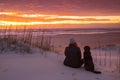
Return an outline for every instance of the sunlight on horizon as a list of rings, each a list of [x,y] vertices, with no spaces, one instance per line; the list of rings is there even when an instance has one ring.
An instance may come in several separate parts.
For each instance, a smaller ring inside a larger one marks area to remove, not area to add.
[[[120,16],[84,16],[68,15],[62,15],[54,14],[56,15],[50,14],[26,14],[11,12],[0,12],[0,25],[3,26],[11,26],[9,25],[16,26],[21,26],[25,25],[23,26],[27,25],[31,26],[42,25],[52,25],[56,24],[59,25],[63,24],[61,25],[65,25],[69,24],[67,25],[76,24],[78,25],[83,24],[89,24],[87,25],[92,24],[119,24],[120,22]]]

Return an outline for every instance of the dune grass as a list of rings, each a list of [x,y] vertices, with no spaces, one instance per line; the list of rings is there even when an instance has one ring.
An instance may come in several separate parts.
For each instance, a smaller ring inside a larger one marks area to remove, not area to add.
[[[12,40],[21,41],[25,43],[25,44],[29,44],[30,46],[37,47],[46,51],[51,51],[52,47],[51,49],[51,36],[47,36],[43,33],[45,33],[45,30],[41,29],[36,30],[32,29],[27,29],[25,25],[23,30],[22,28],[21,30],[17,28],[17,25],[15,30],[14,28],[14,30],[10,28],[12,26],[3,26],[6,28],[3,29],[1,25],[1,27],[0,33],[1,31],[0,35],[1,33],[0,37],[1,39],[8,38],[9,39],[10,38]]]

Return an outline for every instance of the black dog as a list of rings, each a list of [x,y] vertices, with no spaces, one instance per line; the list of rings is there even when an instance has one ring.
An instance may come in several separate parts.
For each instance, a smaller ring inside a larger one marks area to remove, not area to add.
[[[90,48],[89,46],[85,46],[84,49],[84,68],[88,71],[90,71],[97,74],[101,74],[101,72],[99,71],[95,71],[93,60],[91,55]]]

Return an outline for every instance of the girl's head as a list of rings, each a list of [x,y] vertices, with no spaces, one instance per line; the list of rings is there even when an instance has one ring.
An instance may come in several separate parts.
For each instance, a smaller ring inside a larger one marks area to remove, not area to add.
[[[73,38],[70,39],[70,44],[72,44],[76,43],[75,39]]]
[[[77,46],[77,44],[74,38],[71,38],[70,41],[69,46]]]

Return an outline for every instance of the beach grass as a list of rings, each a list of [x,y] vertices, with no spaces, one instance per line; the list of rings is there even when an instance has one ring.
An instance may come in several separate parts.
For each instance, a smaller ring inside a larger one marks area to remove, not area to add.
[[[12,30],[11,28],[10,30],[10,26],[5,26],[5,27],[3,30],[1,27],[1,33],[0,38],[4,39],[5,38],[11,39],[12,40],[21,41],[25,43],[25,44],[29,44],[30,46],[37,47],[46,51],[50,51],[51,49],[51,36],[46,36],[44,33],[45,31],[41,29],[40,29],[37,31],[35,32],[38,34],[33,34],[35,33],[31,30],[33,29],[27,29],[25,25],[24,28],[24,29],[19,30],[19,28],[18,30],[16,26],[16,29]],[[14,33],[14,34],[11,33],[15,32]]]

